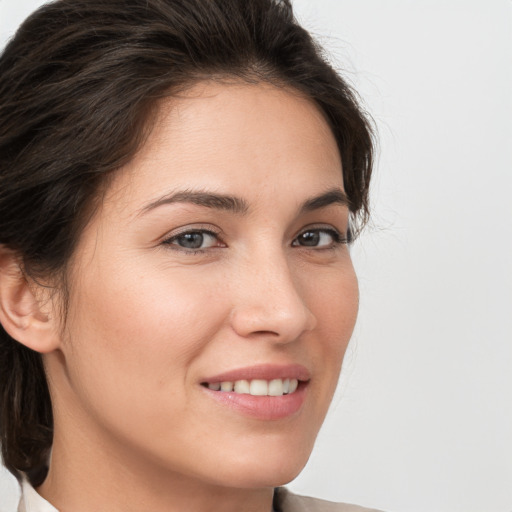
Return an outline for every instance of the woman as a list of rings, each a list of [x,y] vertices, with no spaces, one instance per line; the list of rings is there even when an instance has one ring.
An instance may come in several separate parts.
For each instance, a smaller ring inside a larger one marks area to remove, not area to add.
[[[334,392],[344,353],[357,316],[358,290],[347,244],[366,219],[373,144],[368,124],[347,85],[322,58],[320,49],[294,20],[289,2],[266,0],[62,0],[43,7],[24,23],[0,58],[0,207],[1,437],[4,463],[22,483],[21,511],[108,511],[243,510],[248,512],[362,509],[294,496],[279,487],[296,477],[306,462]]]

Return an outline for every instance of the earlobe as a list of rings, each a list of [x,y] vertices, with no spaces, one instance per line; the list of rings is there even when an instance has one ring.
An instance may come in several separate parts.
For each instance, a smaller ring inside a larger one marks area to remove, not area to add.
[[[43,300],[43,295],[48,295],[48,292],[34,282],[27,279],[21,267],[21,260],[18,254],[0,245],[0,322],[7,333],[16,340],[31,349],[41,353],[51,352],[57,348],[59,341],[52,316],[48,310],[51,300]]]

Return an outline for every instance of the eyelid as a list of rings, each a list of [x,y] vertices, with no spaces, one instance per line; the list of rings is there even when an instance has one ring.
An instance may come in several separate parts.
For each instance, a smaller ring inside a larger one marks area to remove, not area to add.
[[[214,247],[192,249],[188,249],[172,243],[172,242],[181,236],[190,233],[199,233],[206,234],[215,238],[219,242],[220,246],[225,246],[221,238],[221,230],[210,225],[187,225],[176,229],[168,233],[161,239],[160,244],[182,252],[191,253],[203,252]]]
[[[350,244],[351,240],[351,232],[349,228],[346,233],[344,233],[338,229],[331,225],[310,225],[303,228],[295,237],[292,242],[293,246],[306,247],[308,246],[300,246],[299,244],[295,244],[295,242],[299,237],[305,233],[312,231],[322,232],[330,234],[333,238],[333,242],[332,246],[327,247],[323,247],[311,246],[312,249],[328,249],[340,245]]]

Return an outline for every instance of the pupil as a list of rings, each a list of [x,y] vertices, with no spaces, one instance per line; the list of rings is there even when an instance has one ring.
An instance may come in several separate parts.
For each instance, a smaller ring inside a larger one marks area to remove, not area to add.
[[[181,236],[180,236],[178,240],[180,245],[185,248],[195,249],[200,248],[203,243],[203,235],[200,233],[187,233]]]
[[[301,235],[301,239],[300,241],[302,246],[317,246],[319,241],[320,234],[317,232],[306,232]]]

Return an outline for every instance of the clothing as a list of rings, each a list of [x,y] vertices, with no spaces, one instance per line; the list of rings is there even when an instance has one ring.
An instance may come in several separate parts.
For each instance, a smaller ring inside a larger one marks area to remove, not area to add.
[[[275,490],[274,503],[275,512],[378,512],[378,511],[357,506],[330,502],[313,498],[305,497],[296,495],[284,488],[279,488]],[[58,510],[40,496],[30,484],[25,479],[22,483],[21,497],[17,512],[58,512]]]
[[[26,479],[23,479],[21,486],[21,496],[17,511],[18,512],[59,512],[54,507],[39,495]]]
[[[301,496],[293,494],[285,488],[277,488],[275,492],[274,503],[275,512],[379,512],[378,510],[366,508],[354,505],[332,502],[309,497]]]

